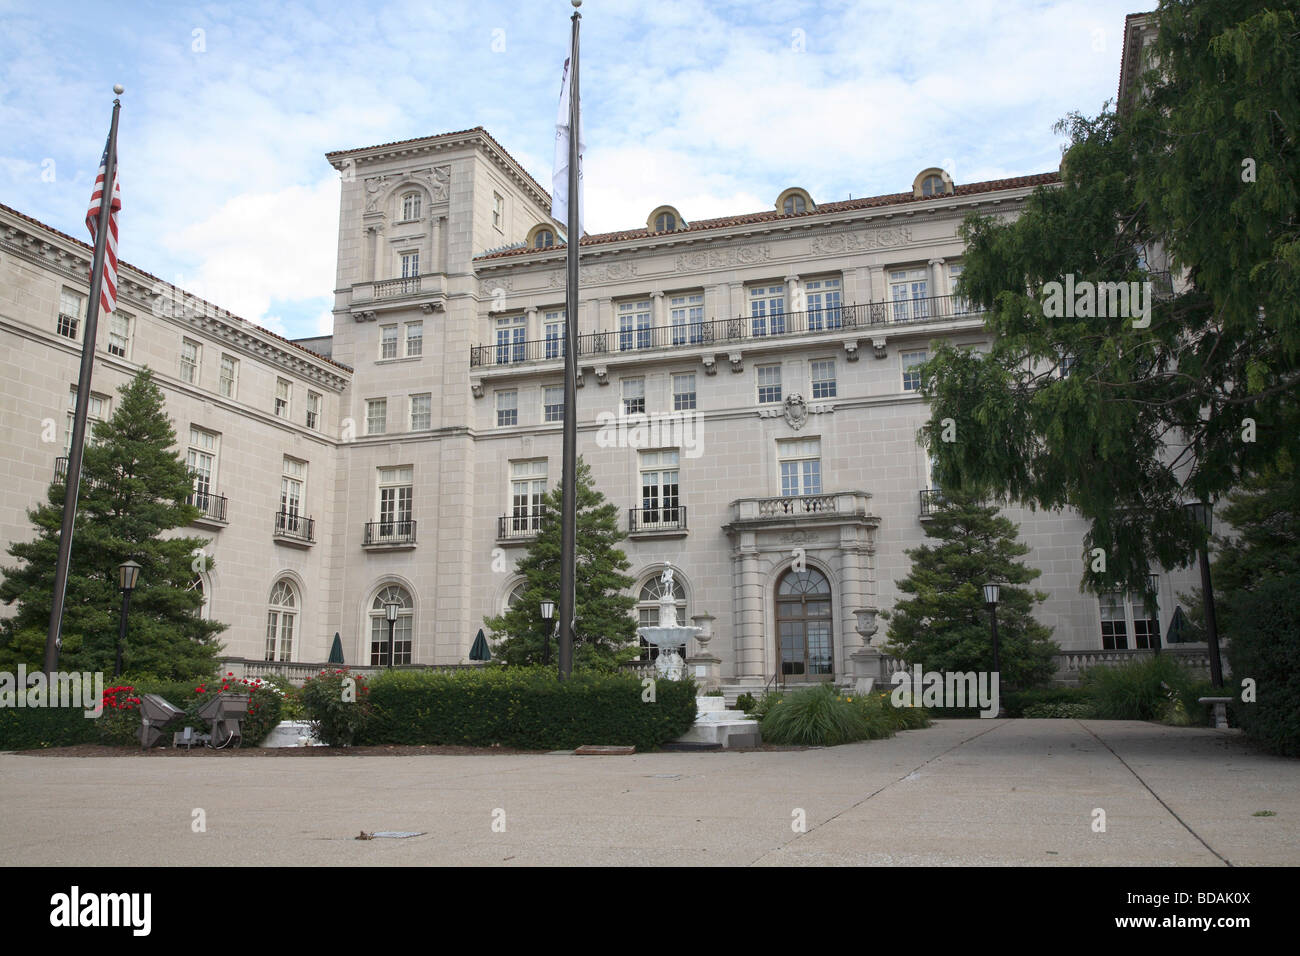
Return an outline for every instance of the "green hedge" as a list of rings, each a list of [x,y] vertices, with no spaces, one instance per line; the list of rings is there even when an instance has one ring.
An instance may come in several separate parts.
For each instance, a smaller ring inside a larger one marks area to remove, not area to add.
[[[368,697],[374,712],[355,740],[359,744],[504,746],[522,749],[572,749],[585,744],[635,745],[640,750],[651,750],[688,732],[696,717],[696,687],[693,681],[655,681],[654,702],[644,702],[642,679],[632,674],[575,673],[570,679],[560,683],[553,668],[489,667],[478,671],[389,671],[374,678]]]
[[[1073,705],[1093,706],[1093,695],[1088,689],[1080,687],[1061,687],[1009,692],[1001,696],[1001,702],[1008,716],[1015,718],[1040,715],[1037,711],[1033,715],[1024,713],[1029,708],[1053,707]]]
[[[98,720],[84,717],[82,707],[54,708],[6,708],[0,708],[0,750],[32,750],[101,742],[97,728]]]
[[[1287,756],[1300,756],[1300,592],[1294,577],[1279,577],[1262,580],[1252,592],[1236,594],[1230,621],[1228,653],[1233,679],[1215,696],[1231,696],[1237,699],[1228,707],[1230,719],[1239,724],[1246,735],[1271,752]],[[1256,702],[1241,702],[1241,680],[1252,678],[1256,686]]]

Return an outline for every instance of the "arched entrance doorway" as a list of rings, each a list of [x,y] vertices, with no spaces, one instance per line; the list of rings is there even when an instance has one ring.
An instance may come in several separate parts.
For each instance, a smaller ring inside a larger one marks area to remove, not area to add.
[[[820,571],[809,568],[802,571],[789,570],[780,578],[776,590],[777,651],[782,678],[787,681],[818,681],[832,678],[834,673],[832,612],[830,583]]]

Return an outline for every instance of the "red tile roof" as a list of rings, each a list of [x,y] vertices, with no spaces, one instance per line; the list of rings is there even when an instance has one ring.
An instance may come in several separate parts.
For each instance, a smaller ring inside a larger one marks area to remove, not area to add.
[[[694,221],[687,227],[666,235],[676,236],[735,226],[806,218],[825,214],[877,207],[936,201],[962,196],[1044,185],[1059,182],[1059,172],[1038,174],[955,186],[953,194],[924,197],[915,197],[912,191],[820,204],[815,209],[800,213],[786,214],[775,209],[741,215]],[[583,236],[580,241],[581,247],[645,238],[653,235],[646,227],[637,229]],[[538,250],[526,246],[489,253],[475,257],[476,262],[518,256],[536,252],[551,252],[564,247],[565,243],[558,243],[548,250]]]
[[[270,330],[257,325],[224,309],[217,308],[217,314],[224,318],[243,323],[284,344],[309,355],[315,360],[324,362],[349,372],[355,371],[350,367],[321,356]],[[0,209],[18,218],[80,247],[93,255],[93,247],[82,241],[0,202]],[[128,269],[145,278],[176,288],[173,284],[124,261],[119,261],[119,274],[124,269]]]

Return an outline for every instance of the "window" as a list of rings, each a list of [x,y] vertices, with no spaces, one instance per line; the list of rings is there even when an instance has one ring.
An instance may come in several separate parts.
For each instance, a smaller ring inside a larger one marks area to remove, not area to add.
[[[215,482],[219,442],[219,435],[196,427],[191,427],[187,455],[187,465],[193,480],[193,493],[192,503],[206,513],[211,513],[212,507],[211,496],[215,495]]]
[[[110,354],[124,358],[128,356],[131,317],[119,311],[115,311],[109,315],[109,326],[107,350]]]
[[[431,393],[423,393],[410,396],[410,430],[414,431],[430,429],[432,425],[431,408]]]
[[[778,440],[778,455],[780,467],[781,493],[782,497],[821,495],[820,440],[815,439]]]
[[[659,214],[655,220],[655,232],[659,233],[666,232],[675,231],[677,227],[677,218],[671,213],[665,212]]]
[[[415,278],[419,276],[419,251],[406,251],[401,254],[401,278]],[[404,285],[403,291],[413,291],[407,289]]]
[[[661,600],[666,595],[660,574],[656,573],[640,589],[637,607],[638,627],[654,627],[660,624],[659,613]],[[676,607],[677,622],[682,625],[689,620],[687,616],[687,606],[684,589],[680,581],[673,579],[671,595]],[[661,651],[660,647],[640,638],[641,651],[640,660],[646,662],[655,660]],[[685,645],[679,645],[676,649],[680,655],[685,656]]]
[[[807,207],[804,197],[797,195],[786,197],[783,204],[783,213],[787,215],[805,212]]]
[[[781,375],[781,365],[776,365],[756,366],[758,389],[758,403],[763,404],[778,403],[782,402]]]
[[[307,397],[306,424],[309,429],[319,429],[320,423],[321,395],[308,390]]]
[[[1103,649],[1127,649],[1129,634],[1133,636],[1133,647],[1140,649],[1149,649],[1157,647],[1159,642],[1158,608],[1148,607],[1142,593],[1129,592],[1127,596],[1122,592],[1108,592],[1099,597]]]
[[[784,307],[785,301],[785,285],[772,285],[750,288],[749,293],[752,328],[752,335],[757,336],[785,333]]]
[[[1062,348],[1058,346],[1057,351],[1059,359],[1058,372],[1060,378],[1064,378],[1069,377],[1077,363],[1077,356],[1072,353],[1067,352]]]
[[[386,433],[386,399],[375,399],[366,401],[367,417],[367,434],[373,435]]]
[[[781,674],[796,680],[833,674],[833,640],[832,593],[829,581],[817,569],[788,570],[779,581],[776,590],[776,625]]]
[[[619,321],[619,351],[649,348],[651,344],[651,300],[640,300],[642,301],[620,303],[618,307]]]
[[[1099,596],[1103,649],[1124,649],[1128,648],[1126,614],[1122,592],[1111,592]]]
[[[645,413],[646,409],[645,398],[645,378],[638,377],[636,378],[625,378],[621,380],[623,407],[624,414],[628,415]]]
[[[93,427],[95,423],[105,420],[109,415],[110,400],[108,396],[96,394],[91,392],[87,410],[86,437],[88,441],[93,441]],[[72,436],[74,423],[77,388],[74,386],[70,388],[66,418],[65,456],[70,455]]]
[[[228,355],[221,355],[219,382],[219,392],[222,396],[234,399],[237,393],[238,367],[238,360]]]
[[[510,463],[510,499],[509,534],[525,534],[539,531],[545,507],[547,460],[515,461]]]
[[[295,586],[287,579],[280,579],[273,587],[270,598],[267,623],[265,661],[292,661],[294,634],[299,603]]]
[[[562,422],[564,418],[564,386],[544,386],[543,391],[543,422]]]
[[[837,393],[835,370],[835,363],[833,359],[825,360],[815,360],[810,363],[810,372],[812,388],[812,397],[816,399],[835,398]]]
[[[951,306],[953,315],[961,315],[974,311],[969,300],[956,294],[959,280],[963,272],[963,266],[959,264],[949,264],[948,271],[950,284]]]
[[[921,374],[919,366],[927,361],[927,351],[923,350],[909,351],[900,353],[903,372],[902,382],[904,391],[919,391],[921,384]]]
[[[377,486],[377,504],[378,540],[409,539],[412,533],[413,466],[379,467]]]
[[[526,352],[525,339],[526,333],[525,316],[521,314],[498,318],[496,333],[497,350],[496,363],[500,365],[524,361]]]
[[[419,220],[421,213],[421,195],[417,192],[411,192],[404,195],[402,199],[402,221]]]
[[[923,268],[893,271],[890,274],[890,297],[893,304],[893,322],[904,322],[921,320],[929,317],[930,311],[928,295],[927,271]]]
[[[549,359],[565,357],[566,346],[565,311],[549,311],[544,314],[544,358]]]
[[[696,385],[694,373],[683,373],[672,375],[673,403],[674,411],[696,410]]]
[[[405,327],[406,336],[405,347],[405,353],[406,357],[422,356],[423,326],[422,320],[416,322],[408,322]]]
[[[495,228],[499,230],[503,230],[505,200],[500,194],[493,192],[493,202],[492,223]]]
[[[287,380],[281,379],[277,379],[275,406],[275,413],[278,417],[289,418],[290,414],[291,398],[291,383]]]
[[[841,280],[838,278],[810,280],[804,285],[806,302],[808,313],[808,330],[840,329],[844,323],[841,308]]]
[[[512,389],[495,392],[496,399],[497,427],[518,425],[517,391]]]
[[[398,326],[394,325],[380,326],[381,341],[380,360],[396,359],[398,355]]]
[[[199,344],[184,338],[182,345],[180,360],[180,377],[182,381],[192,384],[198,385],[201,348]]]
[[[411,664],[412,660],[413,604],[410,593],[398,585],[389,585],[382,588],[376,595],[370,610],[370,666],[389,666],[389,642],[391,631],[393,665]],[[386,605],[391,602],[400,605],[397,616],[391,627],[387,619]]]
[[[307,463],[287,456],[283,459],[280,504],[279,529],[291,535],[303,535],[307,530],[306,522],[301,514],[304,508]]]
[[[942,177],[938,175],[930,175],[925,178],[922,183],[922,196],[944,195],[947,191],[946,186]]]
[[[534,235],[533,248],[538,249],[552,248],[554,244],[554,233],[549,230],[540,230]]]
[[[81,319],[84,314],[86,303],[85,297],[67,289],[62,289],[60,293],[60,301],[56,327],[59,335],[75,340],[78,338]]]
[[[675,528],[681,525],[679,477],[679,451],[673,450],[641,453],[640,475],[641,481],[641,504],[638,515],[637,530],[661,527]]]
[[[695,344],[705,341],[703,327],[704,297],[702,293],[670,297],[670,321],[672,328],[672,345],[679,345],[688,343]]]

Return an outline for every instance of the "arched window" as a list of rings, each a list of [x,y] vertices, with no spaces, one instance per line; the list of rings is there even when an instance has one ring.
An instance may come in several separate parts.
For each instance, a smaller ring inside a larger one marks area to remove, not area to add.
[[[421,195],[417,192],[409,192],[402,196],[402,221],[408,221],[420,219],[421,211]]]
[[[922,196],[943,195],[947,190],[943,178],[937,175],[932,175],[925,178],[922,183]]]
[[[820,571],[810,568],[802,571],[790,570],[779,580],[776,592],[776,615],[778,652],[783,676],[794,679],[819,679],[833,675],[833,654],[831,592],[829,581]]]
[[[194,609],[194,615],[201,619],[208,619],[210,616],[209,596],[207,587],[201,574],[196,574],[188,589],[197,592],[201,599],[201,604]]]
[[[677,221],[675,216],[671,213],[666,212],[658,215],[655,220],[655,232],[667,232],[674,231],[677,227]]]
[[[786,198],[783,204],[783,213],[787,215],[806,212],[806,200],[801,195],[793,195]]]
[[[533,239],[533,249],[541,249],[552,248],[554,245],[554,234],[552,231],[543,229],[536,232]]]
[[[522,601],[527,588],[527,581],[524,580],[517,583],[510,591],[507,596],[505,610],[507,611],[512,609]]]
[[[374,598],[370,612],[371,628],[370,665],[375,666],[388,666],[390,626],[386,614],[386,606],[390,601],[399,604],[397,618],[392,627],[393,664],[410,664],[412,655],[413,605],[409,592],[397,585],[388,585],[381,588]]]
[[[296,589],[288,578],[276,581],[271,593],[268,611],[265,660],[270,661],[288,661],[292,660],[294,638],[300,601]]]
[[[657,574],[646,582],[640,589],[637,606],[638,626],[657,626],[660,622],[660,601],[665,592],[660,578]],[[676,608],[678,624],[684,625],[689,623],[686,613],[686,601],[685,592],[680,582],[673,580],[672,595]],[[647,662],[652,661],[658,657],[660,647],[651,644],[638,636],[641,650],[639,660]],[[678,653],[685,657],[685,644],[678,647]]]

